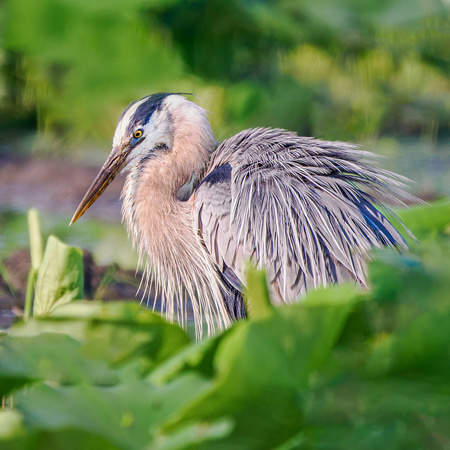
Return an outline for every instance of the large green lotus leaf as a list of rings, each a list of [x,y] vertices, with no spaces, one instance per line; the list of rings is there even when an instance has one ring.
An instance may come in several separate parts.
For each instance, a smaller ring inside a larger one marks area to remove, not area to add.
[[[396,255],[385,252],[376,254],[376,259],[371,266],[371,280],[374,290],[367,295],[375,300],[362,303],[350,318],[344,330],[345,337],[333,351],[333,357],[328,360],[327,366],[334,365],[333,370],[321,370],[313,389],[308,392],[303,427],[290,442],[300,443],[307,448],[369,448],[447,448],[450,437],[450,405],[449,401],[450,353],[450,305],[448,294],[450,287],[449,267],[443,254],[448,251],[445,240],[440,240],[441,252],[428,243],[414,250],[412,254]]]
[[[413,372],[417,375],[422,372],[436,372],[440,373],[445,369],[450,377],[450,308],[445,310],[428,312],[415,320],[408,326],[404,326],[399,332],[390,335],[375,343],[373,353],[368,362],[369,371],[376,374],[408,373]]]
[[[2,337],[0,341],[0,392],[5,393],[32,380],[51,380],[63,383],[70,383],[84,381],[109,385],[117,382],[118,376],[143,376],[152,368],[180,351],[190,340],[184,331],[177,326],[167,323],[159,316],[135,304],[129,303],[103,303],[77,302],[57,309],[54,315],[34,318],[28,322],[15,325],[10,331],[10,335]]]
[[[95,386],[84,383],[64,386],[53,383],[40,384],[15,395],[16,408],[22,413],[31,433],[58,433],[65,430],[78,430],[98,436],[117,448],[144,448],[152,442],[157,426],[169,418],[183,406],[202,391],[208,383],[201,377],[191,374],[183,376],[164,386],[155,386],[142,379],[110,386]],[[35,448],[47,448],[40,445]]]
[[[450,408],[448,400],[448,377],[443,373],[439,376],[418,376],[414,372],[406,373],[402,376],[376,377],[366,377],[346,369],[338,377],[311,390],[306,400],[307,407],[304,418],[304,425],[298,433],[307,448],[341,449],[356,448],[372,449],[385,448],[401,449],[406,448],[447,448],[443,444],[449,440]]]
[[[48,239],[43,259],[38,271],[35,289],[35,297],[33,307],[33,315],[42,315],[51,314],[58,306],[83,297],[83,289],[84,285],[82,252],[79,248],[68,246],[52,235]]]
[[[42,380],[54,381],[64,384],[70,384],[93,377],[100,376],[99,371],[108,371],[108,362],[99,360],[95,361],[84,360],[80,350],[81,343],[67,336],[58,334],[41,334],[32,338],[15,338],[7,337],[2,339],[0,350],[0,392],[3,396],[12,389],[33,381]]]
[[[450,266],[448,265],[449,245],[446,239],[440,239],[438,243],[425,243],[410,253],[397,255],[387,251],[379,252],[375,254],[376,259],[370,264],[369,269],[371,289],[370,296],[376,302],[369,302],[368,306],[371,310],[370,316],[366,317],[375,333],[389,333],[410,325],[415,320],[429,313],[436,314],[445,314],[449,307],[448,294],[450,287]]]
[[[422,257],[420,263],[410,264],[412,258],[408,255],[392,257],[385,255],[371,265],[371,274],[373,278],[373,296],[377,303],[371,303],[375,335],[372,341],[371,355],[368,362],[368,368],[372,374],[416,373],[431,372],[441,373],[446,370],[450,376],[450,303],[449,299],[450,283],[450,268],[447,260],[441,259],[437,252],[433,261]],[[422,250],[426,255],[428,250],[425,246]]]
[[[279,445],[298,431],[303,419],[303,398],[315,371],[323,365],[339,335],[344,322],[359,294],[355,288],[348,284],[336,288],[322,289],[311,293],[304,302],[273,309],[270,314],[262,319],[239,323],[226,334],[219,343],[214,362],[217,374],[210,389],[185,408],[175,420],[163,429],[168,444],[179,435],[184,434],[186,425],[194,427],[205,422],[209,423],[227,419],[230,431],[222,437],[210,436],[201,444],[198,439],[190,444],[196,448],[272,448]],[[172,448],[168,445],[161,448]]]
[[[450,225],[450,201],[448,199],[429,205],[423,205],[397,211],[398,215],[408,228],[419,237],[423,236],[432,232],[444,232]]]
[[[164,359],[191,341],[186,333],[177,325],[169,323],[158,314],[144,308],[137,303],[127,302],[116,302],[112,303],[100,302],[79,301],[59,307],[50,317],[38,317],[26,323],[19,323],[10,330],[10,336],[33,336],[43,332],[64,333],[80,340],[92,343],[103,341],[111,346],[110,352],[106,353],[103,357],[110,360],[121,360],[138,349],[147,356],[159,361]]]

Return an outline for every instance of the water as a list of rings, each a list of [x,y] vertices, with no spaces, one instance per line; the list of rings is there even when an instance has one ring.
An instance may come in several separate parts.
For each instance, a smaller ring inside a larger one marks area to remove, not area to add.
[[[375,153],[387,156],[380,161],[382,167],[391,170],[407,177],[412,180],[411,191],[416,195],[425,199],[431,199],[439,197],[450,197],[450,142],[426,142],[414,139],[397,142],[380,141],[372,148]]]

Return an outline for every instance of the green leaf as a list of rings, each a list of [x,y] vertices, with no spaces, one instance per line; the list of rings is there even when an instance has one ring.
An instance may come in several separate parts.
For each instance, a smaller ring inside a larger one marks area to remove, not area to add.
[[[4,336],[0,341],[0,388],[3,394],[32,380],[51,380],[63,383],[87,381],[91,383],[109,384],[117,382],[119,372],[124,376],[130,377],[143,376],[152,368],[164,362],[182,349],[191,341],[184,331],[178,326],[166,322],[157,314],[143,308],[137,303],[122,302],[106,303],[81,301],[61,306],[52,316],[35,317],[28,322],[17,323],[12,327],[8,336]],[[133,367],[129,372],[123,372],[120,368],[127,366]]]
[[[450,352],[450,308],[445,311],[436,311],[430,312],[418,318],[398,332],[385,338],[375,345],[373,353],[368,362],[368,370],[372,373],[377,375],[413,371],[417,374],[421,372],[441,372],[445,371],[450,374],[450,360],[448,356]]]
[[[50,236],[48,239],[42,263],[39,269],[36,284],[34,307],[34,314],[39,315],[51,314],[57,306],[82,298],[84,281],[83,276],[83,266],[82,251],[78,248],[69,246],[63,243],[54,236]]]
[[[19,436],[23,434],[25,430],[23,422],[23,418],[22,414],[18,411],[14,410],[0,410],[0,441],[13,438]]]
[[[235,447],[270,448],[281,444],[297,432],[303,421],[304,408],[303,397],[313,375],[327,360],[353,304],[360,297],[358,292],[353,286],[343,285],[336,288],[322,289],[311,293],[304,302],[274,309],[271,315],[264,318],[238,323],[226,334],[222,336],[215,355],[214,366],[217,374],[210,388],[181,412],[179,416],[164,428],[166,436],[174,438],[183,431],[185,424],[215,423],[219,420],[227,419],[227,427],[223,429],[223,435],[208,435],[201,444],[197,439],[189,443],[197,448],[231,448]]]
[[[112,386],[95,386],[83,383],[70,386],[47,385],[42,384],[16,395],[17,408],[21,411],[31,430],[53,433],[69,429],[78,429],[101,437],[118,448],[142,449],[150,444],[158,426],[205,388],[205,381],[200,377],[193,374],[180,377],[171,383],[157,387],[144,380],[134,380]]]
[[[423,205],[412,208],[399,210],[397,213],[400,218],[411,231],[419,236],[421,236],[432,231],[442,232],[449,228],[450,224],[450,201],[448,199],[429,205]]]
[[[246,271],[246,277],[245,304],[248,317],[257,319],[266,317],[270,315],[273,309],[273,305],[271,304],[265,271],[261,269],[257,269],[253,267],[249,266]]]

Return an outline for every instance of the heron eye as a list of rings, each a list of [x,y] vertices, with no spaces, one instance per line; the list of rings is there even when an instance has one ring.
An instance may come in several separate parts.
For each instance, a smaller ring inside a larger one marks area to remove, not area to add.
[[[141,137],[143,133],[141,129],[139,129],[135,131],[133,136],[135,137],[133,138],[139,138]]]

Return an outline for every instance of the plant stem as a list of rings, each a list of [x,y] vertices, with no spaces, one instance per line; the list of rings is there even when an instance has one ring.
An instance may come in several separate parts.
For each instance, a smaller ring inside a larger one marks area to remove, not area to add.
[[[29,320],[32,314],[32,308],[34,291],[34,287],[36,280],[37,276],[37,272],[32,268],[31,268],[28,274],[26,293],[25,301],[24,306],[24,320],[27,321]]]
[[[43,254],[43,244],[38,212],[35,208],[28,211],[28,226],[30,247],[31,267],[28,275],[26,295],[24,309],[24,320],[28,321],[32,314],[34,288],[36,281],[39,268],[42,262]]]

